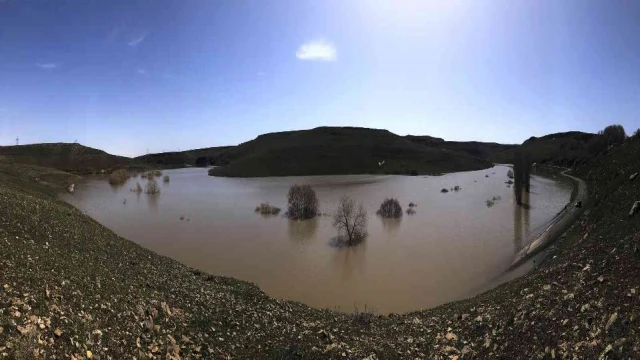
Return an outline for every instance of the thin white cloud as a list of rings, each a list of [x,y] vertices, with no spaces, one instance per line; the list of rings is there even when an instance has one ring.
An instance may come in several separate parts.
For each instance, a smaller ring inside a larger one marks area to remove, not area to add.
[[[128,42],[128,45],[132,47],[135,47],[145,40],[146,36],[148,35],[144,34]]]
[[[141,75],[142,75],[146,74],[146,70],[142,68],[140,68],[136,70],[137,73]]]
[[[36,66],[40,68],[40,69],[49,70],[54,69],[58,67],[58,64],[54,63],[36,63]]]
[[[296,57],[301,60],[324,61],[337,61],[337,51],[335,47],[332,43],[328,41],[323,39],[308,41],[300,46],[296,52]]]

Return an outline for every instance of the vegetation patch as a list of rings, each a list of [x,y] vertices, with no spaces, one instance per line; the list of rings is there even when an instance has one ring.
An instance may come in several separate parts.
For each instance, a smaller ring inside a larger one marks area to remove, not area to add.
[[[350,246],[356,245],[365,239],[367,232],[367,214],[362,204],[356,204],[354,200],[344,195],[339,201],[339,204],[333,216],[333,227],[338,231],[339,235],[337,239],[339,243],[340,243]]]
[[[255,208],[255,212],[257,212],[263,215],[274,215],[278,214],[281,210],[281,209],[275,206],[271,205],[267,202],[266,203],[262,203],[258,206]]]
[[[385,218],[397,218],[401,217],[403,213],[402,208],[398,200],[394,198],[386,198],[380,206],[379,210],[375,213],[378,215]]]
[[[145,193],[153,195],[158,194],[160,193],[160,189],[157,182],[156,182],[155,178],[152,177],[148,179],[145,189]]]
[[[128,178],[128,174],[126,170],[124,169],[120,169],[113,171],[110,175],[108,180],[111,185],[120,185],[124,184],[127,180]]]
[[[308,185],[299,185],[295,184],[290,188],[287,196],[288,202],[288,207],[286,215],[290,218],[296,220],[305,220],[310,219],[316,216],[318,212],[318,200],[315,191]]]

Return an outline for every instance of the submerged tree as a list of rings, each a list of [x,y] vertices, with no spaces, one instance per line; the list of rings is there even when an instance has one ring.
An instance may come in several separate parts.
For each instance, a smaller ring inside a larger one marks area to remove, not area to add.
[[[315,217],[318,211],[318,199],[313,189],[308,185],[303,185],[301,186],[296,184],[289,189],[288,196],[288,203],[287,216],[296,220],[306,220]]]
[[[367,214],[362,204],[360,204],[356,207],[355,201],[347,196],[343,196],[340,200],[338,207],[333,217],[333,226],[337,229],[340,234],[340,239],[348,245],[355,245],[362,241],[366,235],[367,219]]]

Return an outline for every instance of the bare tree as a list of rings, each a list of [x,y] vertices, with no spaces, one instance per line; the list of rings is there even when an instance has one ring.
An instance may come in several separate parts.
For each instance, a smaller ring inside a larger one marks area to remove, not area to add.
[[[359,204],[357,208],[354,200],[346,196],[344,196],[340,199],[338,207],[333,217],[333,226],[341,233],[341,237],[347,245],[355,245],[363,240],[366,235],[367,221],[367,214],[362,204]]]

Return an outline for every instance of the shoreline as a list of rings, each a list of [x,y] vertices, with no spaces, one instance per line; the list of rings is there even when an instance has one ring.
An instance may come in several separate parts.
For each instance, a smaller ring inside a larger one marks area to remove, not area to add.
[[[572,195],[569,202],[564,209],[554,216],[542,232],[534,236],[530,242],[517,253],[507,272],[512,271],[522,264],[536,255],[560,237],[577,220],[584,210],[588,200],[588,192],[586,184],[583,180],[568,174],[569,168],[559,173],[569,179],[574,186],[572,190]],[[575,207],[576,201],[581,201],[583,205],[579,208]]]

